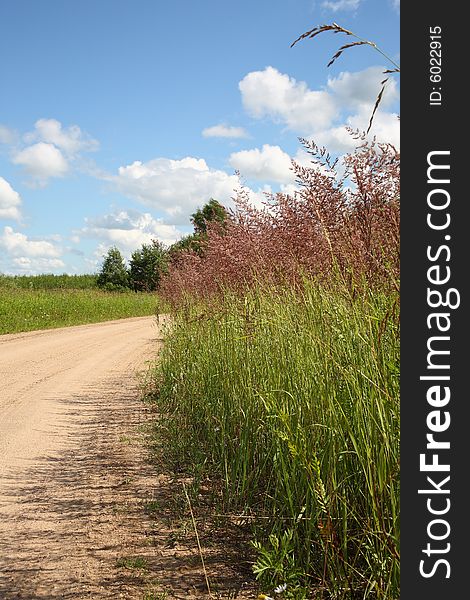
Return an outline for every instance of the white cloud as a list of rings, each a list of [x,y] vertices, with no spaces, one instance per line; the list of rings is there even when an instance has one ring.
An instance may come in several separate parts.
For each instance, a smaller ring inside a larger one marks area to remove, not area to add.
[[[385,142],[393,144],[397,149],[400,148],[400,123],[397,114],[378,110],[374,117],[369,137],[375,136],[379,142]],[[361,112],[349,118],[349,122],[352,128],[362,130],[367,129],[371,114],[365,107]]]
[[[258,209],[264,209],[268,200],[270,195],[273,193],[272,186],[266,183],[261,189],[260,187],[257,191],[247,188],[244,189],[248,194],[248,198],[252,205]]]
[[[243,102],[250,114],[257,118],[269,117],[272,121],[283,123],[290,129],[299,133],[304,137],[314,140],[317,144],[326,146],[330,152],[343,152],[350,151],[356,147],[358,143],[346,132],[346,126],[367,130],[377,96],[381,88],[381,83],[386,77],[383,72],[385,67],[376,66],[357,72],[343,72],[334,78],[329,78],[325,90],[311,91],[304,82],[300,83],[271,67],[261,71],[249,73],[239,84]],[[395,114],[387,111],[399,97],[397,81],[390,77],[374,120],[370,136],[376,135],[379,141],[390,142],[397,146],[399,139],[399,123]]]
[[[81,158],[81,153],[97,150],[99,143],[75,125],[64,128],[60,122],[55,119],[40,119],[35,123],[34,131],[25,134],[22,139],[27,147],[13,148],[12,162],[23,167],[26,174],[30,176],[34,184],[45,186],[50,178],[63,176],[71,171],[71,167]]]
[[[238,178],[223,171],[209,168],[205,160],[191,157],[187,157],[180,160],[175,160],[164,158],[157,158],[144,163],[140,161],[136,161],[129,165],[120,167],[117,176],[108,176],[104,178],[113,183],[121,193],[146,205],[165,213],[170,223],[174,224],[187,222],[190,213],[213,197],[223,204],[227,203],[229,199],[235,195],[234,189],[238,187]]]
[[[13,144],[16,140],[17,136],[16,132],[5,126],[1,124],[0,125],[0,143],[7,144]]]
[[[322,131],[316,132],[314,140],[317,145],[321,147],[325,147],[329,152],[343,154],[354,150],[357,146],[357,142],[351,135],[346,128],[346,124],[341,126],[335,127]]]
[[[219,124],[204,129],[202,132],[203,137],[211,137],[234,138],[247,138],[248,136],[247,132],[241,127],[229,126],[223,124]]]
[[[182,233],[177,230],[173,225],[169,225],[158,219],[154,219],[150,213],[142,213],[129,209],[119,211],[94,218],[86,218],[86,227],[78,232],[83,236],[99,239],[111,245],[116,245],[124,251],[133,251],[155,239],[167,245],[171,244],[181,237]]]
[[[94,268],[99,266],[102,262],[103,258],[107,255],[108,251],[113,244],[100,243],[95,249],[93,253],[93,258],[88,258],[84,261]]]
[[[288,128],[300,133],[310,132],[329,125],[337,116],[337,108],[331,94],[323,90],[316,91],[310,90],[305,82],[299,82],[269,65],[264,71],[249,72],[239,83],[243,105],[250,115],[256,118],[269,117],[275,121],[286,124]]]
[[[27,257],[30,258],[58,258],[61,254],[61,250],[56,246],[50,242],[45,240],[32,240],[22,233],[16,232],[10,227],[6,226],[0,236],[0,247],[3,247],[10,256],[17,258]]]
[[[381,82],[385,80],[388,76],[384,74],[384,68],[379,66],[374,66],[358,72],[342,72],[335,78],[328,78],[328,87],[333,93],[337,102],[341,108],[348,109],[355,109],[365,105],[372,110],[381,87]],[[385,108],[397,101],[399,96],[397,82],[393,77],[389,77],[381,101],[380,108]]]
[[[58,269],[62,269],[65,267],[65,263],[59,259],[37,258],[23,257],[22,257],[12,259],[12,263],[19,272],[30,273],[43,273],[53,271]]]
[[[69,169],[69,165],[59,149],[51,143],[39,142],[24,149],[15,154],[13,158],[13,163],[22,166],[26,173],[32,177],[40,185],[45,185],[50,177],[61,177],[65,175]]]
[[[93,151],[98,149],[99,143],[81,130],[77,125],[72,125],[64,129],[61,123],[55,119],[43,119],[36,120],[35,127],[35,131],[27,134],[24,137],[26,143],[30,144],[37,141],[44,142],[52,144],[63,151],[66,155],[73,156],[82,151]]]
[[[364,106],[358,113],[349,116],[345,125],[332,128],[322,131],[316,132],[315,137],[315,141],[319,146],[323,146],[330,152],[341,154],[353,151],[357,147],[358,143],[350,133],[346,130],[346,124],[354,130],[364,131],[368,128],[372,112],[372,107]],[[375,114],[370,132],[369,131],[368,139],[375,137],[378,142],[383,142],[390,143],[398,149],[400,148],[400,123],[397,114],[378,110]]]
[[[268,144],[264,144],[261,150],[257,148],[249,150],[245,150],[231,154],[229,161],[230,165],[239,171],[244,178],[259,180],[267,182],[289,183],[294,180],[294,174],[292,170],[291,157],[278,146],[272,146]]]
[[[400,0],[391,0],[392,5],[394,9],[398,12],[400,12]]]
[[[21,216],[19,208],[21,204],[21,198],[18,192],[16,192],[4,178],[0,176],[0,218],[5,219],[9,219],[20,220]]]
[[[331,10],[335,12],[341,11],[356,10],[359,6],[363,0],[327,0],[322,3],[321,7]]]
[[[294,183],[290,183],[286,184],[281,184],[277,189],[273,189],[272,185],[266,184],[256,190],[245,188],[245,190],[248,194],[249,200],[254,207],[261,210],[270,210],[271,205],[270,200],[271,195],[274,195],[278,192],[294,196],[299,191],[299,187]]]

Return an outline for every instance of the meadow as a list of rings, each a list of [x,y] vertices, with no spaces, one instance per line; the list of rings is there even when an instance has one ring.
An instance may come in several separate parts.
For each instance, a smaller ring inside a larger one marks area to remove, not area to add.
[[[0,275],[0,289],[39,289],[43,290],[52,289],[92,289],[96,288],[98,276],[93,274],[75,275],[61,274],[63,275],[49,274],[42,274],[38,275],[20,275],[10,276]]]
[[[0,276],[0,334],[13,333],[83,324],[130,317],[151,315],[156,313],[158,300],[155,294],[128,292],[108,292],[100,290],[96,287],[96,277],[92,275],[75,276],[61,275],[41,275],[37,276]]]
[[[263,211],[252,206],[241,191],[235,211],[222,226],[211,223],[201,251],[179,255],[163,281],[161,292],[172,305],[173,318],[155,373],[152,399],[160,415],[154,434],[177,478],[192,482],[194,510],[202,493],[201,518],[249,523],[251,542],[245,553],[253,557],[253,569],[262,593],[280,598],[399,599],[399,155],[393,147],[372,145],[363,147],[345,158],[348,181],[330,169],[294,167],[303,188],[295,197],[277,193]],[[325,156],[311,145],[312,158]]]

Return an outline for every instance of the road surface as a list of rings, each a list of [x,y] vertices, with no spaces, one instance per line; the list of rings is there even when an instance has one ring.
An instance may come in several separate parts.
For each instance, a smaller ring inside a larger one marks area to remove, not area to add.
[[[146,476],[142,451],[133,441],[145,419],[145,407],[139,397],[139,379],[136,375],[155,359],[160,334],[155,317],[144,317],[44,331],[0,336],[0,599],[142,598],[142,578],[138,569],[124,568],[138,551],[145,533],[141,513],[135,508],[139,489],[132,483]]]

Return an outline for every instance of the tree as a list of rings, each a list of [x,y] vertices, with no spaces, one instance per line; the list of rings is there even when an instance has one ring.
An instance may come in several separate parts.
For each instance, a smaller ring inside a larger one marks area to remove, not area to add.
[[[202,253],[202,235],[194,233],[184,236],[176,242],[172,244],[168,251],[169,259],[170,261],[174,261],[176,259],[183,253],[191,251],[199,255],[203,254]]]
[[[111,247],[104,259],[97,281],[97,286],[110,290],[121,290],[128,286],[128,272],[126,268],[125,263],[120,251],[117,247]]]
[[[223,225],[227,219],[227,212],[223,205],[216,200],[212,198],[201,209],[199,208],[196,212],[191,215],[191,221],[194,227],[195,234],[205,235],[207,232],[207,226],[209,222],[217,222]]]
[[[212,197],[202,208],[198,208],[191,216],[191,222],[194,227],[194,232],[183,237],[172,245],[168,251],[169,262],[173,263],[182,255],[188,252],[192,252],[200,256],[204,253],[204,244],[207,238],[208,223],[218,222],[223,228],[228,219],[228,213],[224,206]]]
[[[167,268],[168,258],[168,252],[158,240],[152,240],[151,244],[143,244],[141,249],[132,253],[130,264],[129,278],[131,287],[136,291],[153,291],[158,289],[161,278]]]

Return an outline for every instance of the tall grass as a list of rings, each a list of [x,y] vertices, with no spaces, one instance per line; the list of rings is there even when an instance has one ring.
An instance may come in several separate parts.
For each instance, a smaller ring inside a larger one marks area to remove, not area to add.
[[[158,299],[156,295],[150,294],[129,292],[119,294],[92,289],[24,289],[20,287],[8,287],[0,286],[0,334],[28,331],[39,329],[45,329],[97,322],[128,317],[142,316],[155,314],[158,309]]]
[[[162,416],[162,431],[176,465],[198,475],[209,475],[220,496],[219,511],[246,514],[254,520],[258,557],[255,570],[266,587],[288,582],[287,597],[304,597],[308,588],[327,598],[398,598],[399,492],[399,348],[396,293],[377,292],[366,286],[354,300],[337,287],[320,286],[311,279],[304,281],[303,291],[259,285],[243,296],[228,292],[218,301],[180,304],[158,366],[160,386],[156,401]]]
[[[243,190],[237,198],[236,207],[224,227],[210,226],[199,253],[189,252],[177,256],[163,282],[162,291],[174,308],[174,321],[166,341],[158,371],[156,400],[160,413],[160,434],[166,441],[165,456],[173,457],[175,467],[211,480],[219,514],[240,514],[253,523],[254,571],[266,592],[273,596],[275,586],[287,585],[284,598],[398,599],[399,595],[399,344],[398,321],[399,261],[399,154],[393,146],[363,143],[356,151],[344,157],[341,171],[322,148],[305,141],[304,146],[313,158],[311,168],[292,163],[300,191],[270,196],[263,211],[252,206]]]
[[[353,290],[360,285],[391,287],[398,289],[399,267],[399,231],[400,157],[394,146],[363,143],[355,152],[345,156],[340,170],[324,149],[304,140],[305,149],[312,157],[312,167],[305,167],[293,162],[293,169],[300,188],[291,195],[282,193],[269,196],[263,209],[253,206],[246,191],[242,190],[235,200],[236,208],[222,228],[218,223],[210,223],[205,240],[201,240],[201,251],[181,253],[170,265],[168,275],[163,278],[161,292],[177,304],[180,297],[189,294],[206,298],[217,294],[224,288],[236,289],[241,293],[259,280],[296,286],[301,285],[301,277],[306,273],[328,283],[333,272]]]

